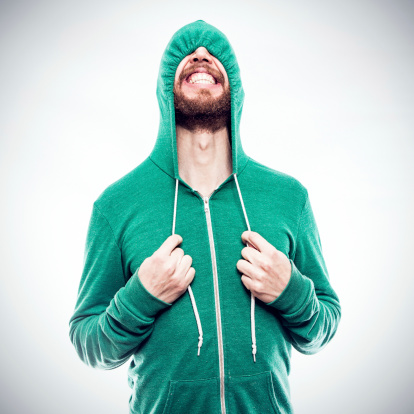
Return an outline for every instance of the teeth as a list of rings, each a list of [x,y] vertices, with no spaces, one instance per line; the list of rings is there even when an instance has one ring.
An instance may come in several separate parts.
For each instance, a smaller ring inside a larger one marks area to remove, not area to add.
[[[193,84],[197,83],[214,84],[215,84],[215,82],[214,78],[210,75],[206,73],[195,73],[191,75],[189,80],[188,82]]]

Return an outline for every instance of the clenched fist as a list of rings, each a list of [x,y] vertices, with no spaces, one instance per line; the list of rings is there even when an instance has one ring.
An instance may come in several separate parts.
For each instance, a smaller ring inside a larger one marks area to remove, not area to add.
[[[184,255],[183,249],[177,247],[183,240],[181,236],[175,234],[168,237],[153,255],[145,259],[142,263],[138,272],[138,276],[145,288],[154,296],[170,304],[180,297],[187,289],[193,280],[195,275],[195,269],[191,267],[192,259],[190,255]]]
[[[277,298],[282,292],[287,285],[290,279],[292,270],[289,258],[282,252],[278,250],[258,233],[251,231],[246,231],[242,233],[242,240],[247,243],[247,247],[244,247],[241,252],[244,259],[240,259],[237,263],[236,267],[242,274],[241,280],[245,287],[252,292],[254,296],[266,303],[269,303]]]

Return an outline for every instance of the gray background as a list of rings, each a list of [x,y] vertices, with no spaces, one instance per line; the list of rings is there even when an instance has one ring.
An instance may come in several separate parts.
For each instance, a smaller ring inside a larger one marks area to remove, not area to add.
[[[413,277],[413,120],[413,3],[408,1],[212,1],[206,2],[168,1],[1,1],[0,11],[1,91],[0,97],[1,289],[1,413],[127,413],[130,390],[127,383],[127,364],[113,371],[94,370],[81,363],[69,339],[68,322],[74,307],[83,264],[83,250],[93,201],[111,183],[130,171],[150,154],[158,129],[159,115],[155,89],[161,55],[174,32],[183,25],[201,18],[226,33],[237,55],[246,94],[241,127],[242,140],[246,153],[266,165],[294,176],[308,188],[319,230],[332,285],[340,297],[343,315],[338,332],[326,349],[310,357],[292,350],[291,393],[296,414],[351,414],[413,413]]]

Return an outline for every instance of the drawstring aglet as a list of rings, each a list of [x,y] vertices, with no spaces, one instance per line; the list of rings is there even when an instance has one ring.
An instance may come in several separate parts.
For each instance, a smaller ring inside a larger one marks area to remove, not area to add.
[[[200,349],[202,345],[203,341],[203,339],[202,335],[199,336],[198,349],[198,357],[200,354]]]
[[[256,362],[256,358],[255,356],[257,348],[258,347],[254,344],[252,344],[252,348],[253,348],[252,352],[254,360],[254,362]]]

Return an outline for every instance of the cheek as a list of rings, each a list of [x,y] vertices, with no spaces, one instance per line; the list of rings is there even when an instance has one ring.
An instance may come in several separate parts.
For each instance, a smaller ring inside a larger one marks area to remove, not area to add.
[[[182,71],[179,71],[177,70],[174,81],[174,84],[176,87],[179,82],[180,77],[182,73]]]
[[[190,56],[187,56],[187,57],[183,59],[181,63],[179,65],[177,69],[180,73],[185,70],[188,62],[189,62],[190,58]]]
[[[221,72],[226,83],[229,84],[229,82],[228,78],[227,73],[223,65],[215,58],[214,59],[216,66],[216,68]]]
[[[182,73],[184,69],[185,63],[181,62],[177,68],[176,70],[174,84],[175,86],[179,80],[180,76]]]

